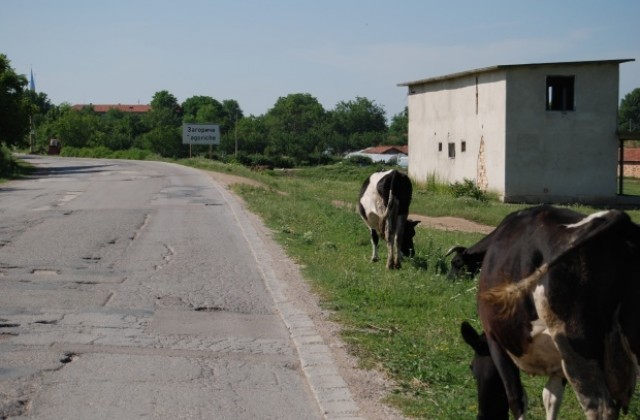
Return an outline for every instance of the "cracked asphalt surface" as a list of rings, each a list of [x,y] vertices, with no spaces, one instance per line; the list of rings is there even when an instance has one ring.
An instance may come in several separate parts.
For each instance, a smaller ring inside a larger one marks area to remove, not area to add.
[[[0,185],[0,419],[360,419],[362,414],[333,360],[330,350],[307,314],[291,302],[260,239],[240,205],[204,173],[182,166],[156,162],[138,162],[25,156],[39,171],[29,178]]]

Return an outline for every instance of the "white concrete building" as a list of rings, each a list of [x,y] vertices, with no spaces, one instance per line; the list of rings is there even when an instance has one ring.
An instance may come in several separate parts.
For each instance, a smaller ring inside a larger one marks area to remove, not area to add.
[[[618,157],[617,116],[619,92],[619,65],[634,59],[511,65],[502,65],[398,84],[408,88],[409,131],[409,175],[415,182],[424,183],[431,176],[446,183],[471,179],[482,189],[495,192],[506,202],[606,202],[617,196],[617,169]]]

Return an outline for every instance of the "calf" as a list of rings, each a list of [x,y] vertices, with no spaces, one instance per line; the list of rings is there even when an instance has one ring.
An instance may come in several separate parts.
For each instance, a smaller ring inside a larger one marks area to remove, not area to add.
[[[386,267],[390,269],[401,267],[401,255],[414,256],[413,238],[415,234],[415,227],[419,222],[408,219],[409,208],[412,197],[412,183],[407,175],[396,170],[390,170],[385,172],[378,172],[373,174],[364,181],[359,194],[358,212],[370,229],[372,248],[372,261],[378,261],[378,250],[379,234],[386,240],[388,249],[387,263]]]
[[[471,371],[476,381],[478,396],[478,411],[477,420],[509,420],[509,407],[504,386],[498,371],[491,357],[485,333],[478,334],[474,328],[466,321],[461,324],[461,334],[464,340],[474,351],[474,355],[471,365]]]
[[[607,211],[588,216],[569,210],[545,206],[538,206],[511,214],[492,233],[483,258],[478,291],[478,310],[492,360],[503,382],[511,412],[517,418],[525,418],[526,398],[520,379],[520,371],[549,377],[543,396],[548,419],[556,418],[563,394],[565,377],[573,388],[587,419],[617,419],[621,410],[626,411],[636,384],[637,358],[640,353],[640,268],[637,263],[640,258],[640,228],[622,211]]]

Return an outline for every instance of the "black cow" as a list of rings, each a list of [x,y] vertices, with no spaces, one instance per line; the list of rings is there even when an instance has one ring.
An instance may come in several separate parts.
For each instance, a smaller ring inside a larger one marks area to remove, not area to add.
[[[493,241],[493,237],[496,233],[501,231],[501,225],[509,225],[512,219],[517,217],[517,213],[512,213],[506,217],[499,226],[477,243],[469,247],[455,246],[449,249],[445,256],[445,258],[452,254],[456,253],[451,260],[451,268],[448,275],[449,278],[455,278],[475,275],[480,271],[484,257],[488,248]]]
[[[464,340],[474,351],[474,356],[471,365],[471,370],[477,384],[478,400],[478,411],[477,420],[509,420],[509,407],[504,386],[498,371],[491,357],[485,333],[478,334],[474,328],[466,321],[461,324],[461,334]]]
[[[538,206],[510,214],[491,234],[482,263],[478,294],[478,311],[492,359],[504,385],[510,409],[515,418],[525,418],[526,398],[520,379],[520,370],[549,378],[542,395],[548,418],[556,418],[563,397],[565,378],[571,384],[588,419],[616,419],[621,409],[626,412],[636,383],[637,369],[636,361],[640,353],[640,237],[640,228],[623,212],[614,210],[601,212],[588,216],[569,210],[546,206]]]
[[[372,249],[373,247],[371,261],[378,261],[378,251],[379,233],[387,243],[388,248],[387,269],[400,268],[402,255],[413,256],[414,252],[413,238],[415,234],[415,227],[419,222],[408,219],[409,209],[412,197],[412,183],[407,175],[396,170],[391,170],[384,172],[378,172],[373,174],[365,180],[360,190],[358,208],[359,214],[368,226],[370,230]]]

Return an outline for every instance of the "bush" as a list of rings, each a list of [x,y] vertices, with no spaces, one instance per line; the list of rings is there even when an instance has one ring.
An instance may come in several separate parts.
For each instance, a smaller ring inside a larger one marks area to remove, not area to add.
[[[4,146],[0,146],[0,178],[4,178],[9,177],[14,175],[16,171],[16,164],[11,155],[10,151],[6,148]]]
[[[473,180],[468,179],[464,179],[462,183],[458,182],[453,183],[449,185],[449,190],[450,194],[457,198],[464,197],[469,197],[483,202],[488,200],[487,194],[483,190],[479,189]]]
[[[345,162],[353,165],[360,166],[371,166],[374,164],[373,160],[369,157],[367,156],[357,155],[353,155],[345,159]]]

